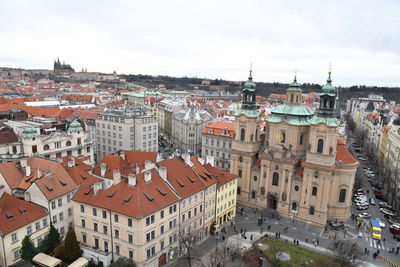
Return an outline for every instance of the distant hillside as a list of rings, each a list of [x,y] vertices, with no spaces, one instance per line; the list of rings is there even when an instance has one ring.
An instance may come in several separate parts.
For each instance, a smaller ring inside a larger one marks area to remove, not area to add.
[[[202,85],[203,79],[199,78],[181,77],[159,76],[144,75],[138,74],[140,75],[122,75],[128,82],[132,82],[150,88],[155,88],[161,84],[165,85],[167,89],[176,90],[192,90],[196,89],[209,90],[214,86],[222,85],[226,91],[237,91],[242,89],[241,82],[229,81],[218,79],[214,80],[210,80],[210,85]],[[359,97],[368,96],[368,94],[377,94],[382,95],[386,100],[395,101],[400,103],[400,87],[387,87],[365,86],[352,86],[350,87],[339,87],[339,95],[341,104],[344,105],[347,99],[354,97]],[[285,94],[288,84],[273,82],[275,83],[270,83],[256,82],[257,86],[257,95],[267,97],[270,93]],[[321,85],[305,83],[301,85],[303,92],[307,93],[312,91],[317,92],[321,89]]]

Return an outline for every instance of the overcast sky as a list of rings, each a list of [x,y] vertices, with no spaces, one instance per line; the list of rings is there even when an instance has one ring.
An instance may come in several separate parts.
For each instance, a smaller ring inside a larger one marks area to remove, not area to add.
[[[400,86],[400,1],[370,0],[323,0],[268,1],[264,0],[229,1],[213,0],[181,1],[167,0],[153,1],[149,0],[107,1],[76,0],[60,1],[13,0],[0,2],[0,66],[31,68],[52,68],[53,60],[58,57],[78,70],[85,68],[90,71],[142,74],[220,78],[232,80],[246,80],[249,66],[252,61],[254,80],[268,82],[290,82],[293,78],[293,73],[297,70],[299,82],[325,83],[329,61],[333,66],[333,80],[336,85],[349,85],[358,84]]]

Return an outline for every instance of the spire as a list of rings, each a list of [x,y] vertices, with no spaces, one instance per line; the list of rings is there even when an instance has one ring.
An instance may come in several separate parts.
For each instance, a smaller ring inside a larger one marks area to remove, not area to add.
[[[252,63],[250,63],[250,67],[248,80],[252,81]]]
[[[332,80],[331,78],[332,68],[332,64],[330,61],[329,65],[328,76],[327,83],[331,84]]]

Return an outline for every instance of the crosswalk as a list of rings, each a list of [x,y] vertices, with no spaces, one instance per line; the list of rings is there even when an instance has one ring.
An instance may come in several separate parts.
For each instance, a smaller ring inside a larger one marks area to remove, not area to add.
[[[385,250],[389,248],[390,247],[386,244],[385,243],[387,242],[378,242],[378,240],[376,240],[371,237],[365,237],[371,248],[372,247],[376,249]]]

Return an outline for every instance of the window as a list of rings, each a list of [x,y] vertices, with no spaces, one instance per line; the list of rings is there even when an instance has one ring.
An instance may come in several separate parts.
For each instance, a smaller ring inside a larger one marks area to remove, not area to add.
[[[97,216],[97,209],[95,208],[93,208],[93,216]]]
[[[340,189],[339,197],[339,201],[340,203],[344,203],[346,199],[346,189]]]
[[[14,253],[14,260],[18,260],[21,256],[21,254],[20,249],[17,249],[13,251]]]
[[[63,221],[64,217],[63,219],[63,212],[59,213],[59,218],[60,222]]]
[[[132,225],[133,223],[131,218],[128,218],[128,227],[132,227]]]
[[[160,248],[161,250],[164,249],[165,246],[164,241],[163,239],[161,242],[160,240]]]
[[[118,214],[114,214],[114,220],[117,224],[119,222],[119,218]]]
[[[66,146],[71,146],[71,141],[67,141],[66,144]]]
[[[238,170],[238,177],[241,178],[242,178],[242,170]]]
[[[50,149],[48,144],[46,144],[45,146],[44,144],[43,150],[46,151]]]
[[[296,192],[297,191],[299,190],[299,186],[297,185],[296,184],[294,188]]]
[[[256,192],[254,191],[252,191],[252,198],[255,199],[256,197]]]
[[[56,208],[56,203],[57,202],[53,201],[51,203],[51,208],[54,209]]]
[[[203,210],[203,207],[204,206],[200,205],[200,214]]]
[[[185,220],[185,214],[182,214],[182,222],[186,221]]]
[[[84,213],[85,211],[84,204],[83,206],[81,203],[80,208],[81,213]]]
[[[60,230],[60,235],[63,236],[65,232],[64,227],[61,227]]]
[[[240,141],[244,141],[245,139],[245,130],[243,127],[241,130]]]
[[[317,195],[317,187],[314,186],[312,189],[312,195],[315,196]]]
[[[12,243],[14,243],[18,241],[17,233],[13,233],[12,236]]]
[[[129,258],[132,259],[133,259],[133,251],[129,250]]]
[[[118,245],[116,245],[116,254],[119,255],[120,253],[120,246]]]
[[[106,225],[103,225],[103,233],[106,234],[107,234],[108,228]]]
[[[285,143],[286,135],[284,132],[281,132],[280,136],[279,140],[280,138],[279,142],[280,140],[280,143]]]
[[[32,228],[33,227],[29,226],[27,228],[27,235],[30,235],[32,232]]]
[[[108,241],[104,241],[104,250],[107,254],[108,252]]]
[[[156,216],[152,215],[146,218],[146,226],[150,226],[149,225],[154,223],[155,221],[155,217]]]
[[[241,188],[239,186],[237,189],[237,195],[240,195],[241,191]]]
[[[71,200],[71,195],[69,194],[67,194],[67,202],[70,202]]]
[[[155,248],[153,245],[153,247],[147,250],[147,257],[148,259],[154,256],[155,254]]]
[[[96,223],[94,223],[93,226],[95,232],[99,231],[98,230],[98,224]]]
[[[105,220],[107,217],[107,213],[104,209],[102,212],[102,216]]]
[[[298,203],[294,202],[292,204],[292,211],[297,211],[297,204]]]
[[[119,239],[119,230],[117,229],[115,229],[115,238]]]
[[[84,228],[86,227],[86,223],[84,219],[81,219],[81,223],[83,229]]]
[[[57,223],[57,217],[58,216],[54,215],[52,217],[52,223],[55,224]]]
[[[147,233],[146,236],[146,241],[148,242],[154,239],[155,237],[155,231],[154,230],[152,231]]]
[[[191,217],[191,211],[189,211],[188,214],[188,219],[192,218]]]
[[[160,228],[160,234],[163,234],[164,232],[164,225],[161,225]]]
[[[257,176],[254,176],[253,179],[255,181],[257,181]]]
[[[243,157],[241,156],[239,156],[239,162],[243,162]]]
[[[312,205],[309,210],[309,214],[312,215],[314,215],[315,211],[315,209]]]
[[[321,139],[318,140],[317,153],[323,153],[323,151],[324,141]]]
[[[279,174],[276,172],[273,173],[272,185],[277,186],[279,185]]]
[[[303,141],[304,138],[304,134],[302,134],[304,133],[300,134],[300,138],[299,143],[300,145],[304,145],[303,144],[304,139]]]
[[[169,207],[169,214],[171,214],[175,212],[176,212],[177,208],[177,206],[175,203],[174,205]],[[185,204],[183,200],[182,205],[184,208],[184,204]]]
[[[128,241],[131,245],[133,242],[133,235],[132,234],[128,234]]]
[[[82,233],[82,239],[83,243],[87,243],[87,238],[86,234]]]

